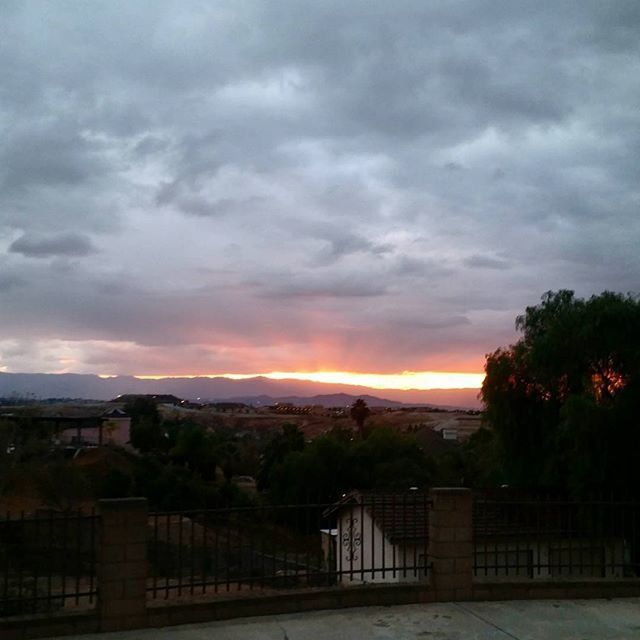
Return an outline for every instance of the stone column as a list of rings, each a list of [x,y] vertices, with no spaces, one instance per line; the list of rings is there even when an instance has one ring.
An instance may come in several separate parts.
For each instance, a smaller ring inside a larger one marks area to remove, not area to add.
[[[470,600],[472,596],[473,563],[472,495],[470,490],[465,488],[435,488],[430,491],[431,507],[429,514],[429,559],[432,565],[431,583],[435,591],[436,600],[443,601]]]
[[[99,500],[100,523],[97,554],[98,606],[102,632],[146,627],[147,532],[147,502],[145,498]]]

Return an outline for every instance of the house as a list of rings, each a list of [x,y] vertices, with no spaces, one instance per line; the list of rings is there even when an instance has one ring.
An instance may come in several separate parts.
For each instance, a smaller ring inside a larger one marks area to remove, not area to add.
[[[18,429],[30,429],[36,426],[49,436],[54,445],[61,445],[74,447],[92,445],[96,446],[110,444],[121,446],[127,445],[130,439],[130,417],[122,410],[118,408],[111,408],[104,412],[102,407],[65,407],[52,415],[38,415],[4,414],[3,419],[13,423]]]
[[[130,436],[131,418],[126,412],[118,408],[107,410],[102,416],[103,440],[103,445],[108,443],[120,446],[124,446],[128,444],[130,440]]]
[[[134,401],[137,399],[147,399],[152,400],[159,405],[180,406],[185,402],[183,399],[179,398],[172,394],[122,394],[109,401],[112,403],[125,403]]]
[[[602,517],[587,505],[577,503],[538,501],[521,496],[511,500],[491,499],[478,495],[474,499],[473,522],[473,548],[474,576],[480,580],[547,579],[560,578],[619,578],[627,576],[631,565],[627,543],[619,531],[607,531]],[[335,528],[321,530],[321,539],[326,562],[333,558],[337,583],[343,584],[416,582],[427,578],[429,538],[429,494],[416,491],[402,494],[367,494],[353,491],[326,510],[324,516],[335,522]]]
[[[416,582],[425,578],[427,569],[428,519],[428,494],[415,491],[407,494],[368,494],[353,491],[347,494],[337,503],[325,511],[325,516],[333,516],[336,520],[333,556],[338,584]]]
[[[592,506],[565,500],[541,501],[521,496],[510,497],[508,490],[488,495],[484,494],[476,497],[473,514],[474,532],[474,574],[479,579],[501,579],[528,578],[546,580],[552,578],[619,578],[625,576],[625,567],[631,566],[624,538],[617,532],[607,530],[605,513],[593,511]]]
[[[61,444],[74,445],[102,445],[111,444],[124,447],[130,440],[130,427],[131,419],[122,409],[112,408],[98,416],[76,417],[59,418],[57,423],[58,439]]]

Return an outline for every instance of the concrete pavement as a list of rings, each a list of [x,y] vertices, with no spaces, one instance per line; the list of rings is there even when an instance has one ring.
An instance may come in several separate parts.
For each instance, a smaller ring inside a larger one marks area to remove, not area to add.
[[[640,598],[609,600],[476,602],[470,603],[446,603],[384,607],[369,607],[252,618],[163,628],[78,636],[82,640],[503,640],[640,640]]]

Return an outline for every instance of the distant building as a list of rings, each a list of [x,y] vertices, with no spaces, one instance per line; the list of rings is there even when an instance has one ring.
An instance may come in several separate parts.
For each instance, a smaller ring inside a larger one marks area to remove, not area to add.
[[[46,415],[42,416],[6,415],[2,417],[13,422],[20,427],[27,427],[36,425],[47,429],[53,442],[58,445],[81,446],[91,445],[96,446],[111,444],[119,446],[126,446],[130,439],[130,418],[122,409],[114,408],[104,412],[93,414],[89,412],[79,415]]]
[[[240,402],[224,401],[220,401],[222,402],[217,402],[206,405],[207,407],[219,412],[226,413],[247,413],[251,410],[250,406],[244,403]]]
[[[177,406],[183,405],[186,401],[171,394],[122,394],[111,400],[112,403],[125,403],[140,398],[150,399],[154,400],[157,404],[161,404]]]
[[[88,421],[83,417],[72,418],[75,422],[64,427],[59,433],[58,438],[61,444],[80,445],[105,445],[110,444],[120,446],[126,446],[130,440],[130,434],[131,418],[121,409],[115,408],[107,411],[101,416]]]
[[[311,413],[312,408],[309,406],[298,406],[292,403],[287,402],[285,403],[277,403],[270,407],[271,411],[275,413],[289,415],[307,415]]]

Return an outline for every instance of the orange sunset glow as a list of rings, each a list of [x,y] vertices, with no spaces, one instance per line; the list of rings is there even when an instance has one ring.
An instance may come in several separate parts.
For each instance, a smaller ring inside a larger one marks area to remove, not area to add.
[[[445,389],[473,389],[481,387],[484,377],[484,373],[461,373],[426,371],[422,372],[407,371],[397,374],[383,374],[331,371],[309,372],[282,372],[276,371],[265,373],[241,374],[227,373],[221,374],[164,376],[160,375],[143,375],[135,376],[141,379],[160,379],[170,377],[188,378],[201,377],[215,378],[222,377],[239,380],[260,376],[276,380],[304,380],[317,382],[369,387],[373,389],[414,390]]]

